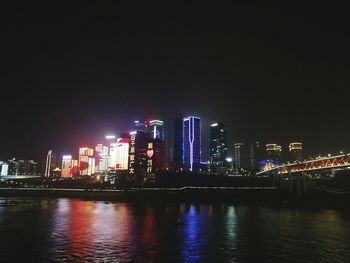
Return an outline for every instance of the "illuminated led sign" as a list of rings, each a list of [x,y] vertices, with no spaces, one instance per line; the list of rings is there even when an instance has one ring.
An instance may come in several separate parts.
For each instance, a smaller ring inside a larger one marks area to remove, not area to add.
[[[135,174],[135,156],[136,136],[136,132],[134,135],[134,133],[130,135],[130,141],[129,158],[129,174]]]
[[[147,153],[147,158],[148,156],[147,165],[147,173],[149,174],[153,173],[153,157],[154,153],[153,144],[151,141],[149,144],[148,142]]]

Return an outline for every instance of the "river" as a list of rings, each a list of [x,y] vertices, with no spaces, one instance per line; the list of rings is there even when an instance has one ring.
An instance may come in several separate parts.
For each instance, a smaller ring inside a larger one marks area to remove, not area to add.
[[[229,203],[217,202],[199,203],[166,201],[110,202],[60,198],[0,198],[0,262],[209,262],[350,262],[350,213],[331,210],[317,210],[234,205]]]

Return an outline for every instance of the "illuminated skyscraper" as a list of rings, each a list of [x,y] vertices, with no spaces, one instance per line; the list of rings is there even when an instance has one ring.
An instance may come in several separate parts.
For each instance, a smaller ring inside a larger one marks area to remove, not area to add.
[[[178,117],[169,119],[165,123],[165,143],[166,155],[165,157],[168,164],[169,170],[173,171],[177,171],[181,169],[183,165],[183,118]]]
[[[38,173],[37,169],[38,163],[36,161],[32,160],[28,160],[27,163],[27,173],[25,174],[30,175],[37,175],[37,171]]]
[[[118,138],[117,143],[112,143],[110,149],[110,157],[109,161],[108,168],[110,171],[123,170],[128,170],[129,147],[129,139],[127,138]]]
[[[262,148],[260,142],[256,142],[252,143],[249,143],[249,167],[248,167],[251,171],[255,171],[259,170],[259,161],[263,160],[264,159],[263,156],[264,156]]]
[[[245,164],[246,158],[245,159],[246,153],[245,144],[241,143],[235,143],[234,146],[234,164],[236,169],[238,169],[245,168]]]
[[[19,162],[14,158],[9,160],[8,161],[8,175],[18,175],[19,166]]]
[[[192,171],[195,171],[199,169],[201,165],[201,121],[199,117],[191,116],[183,119],[183,161],[185,169]]]
[[[266,153],[267,159],[275,161],[281,162],[282,156],[282,147],[280,145],[274,144],[267,144],[266,147]]]
[[[103,173],[107,171],[108,163],[109,148],[106,146],[102,144],[98,144],[95,148],[95,154],[96,164],[95,168],[96,172]]]
[[[294,143],[290,143],[289,146],[289,158],[291,162],[298,162],[302,161],[303,157],[303,147],[302,143],[296,142]]]
[[[136,131],[139,132],[137,131],[147,132],[148,128],[147,129],[148,125],[146,121],[142,121],[136,120],[138,121],[134,121],[134,125],[135,131]]]
[[[152,120],[149,122],[148,131],[151,135],[152,138],[155,139],[164,140],[164,122],[160,120]]]
[[[68,178],[72,177],[78,173],[78,160],[74,160],[71,155],[65,155],[62,157],[62,161],[61,176],[64,178]]]
[[[90,176],[94,174],[95,172],[95,165],[94,150],[90,148],[86,147],[81,147],[79,150],[79,169],[80,175],[85,176]]]
[[[226,167],[227,165],[226,159],[228,156],[228,150],[227,141],[226,128],[224,124],[222,123],[215,123],[211,125],[210,138],[210,160],[211,168],[214,170],[219,167]]]
[[[147,157],[148,143],[150,142],[151,138],[149,133],[142,131],[135,131],[130,133],[129,154],[128,170],[129,174],[128,179],[133,180],[141,181],[146,176],[147,168]]]
[[[146,179],[152,181],[156,178],[154,177],[157,172],[165,170],[165,150],[164,141],[162,140],[156,139],[152,139],[148,142],[147,151],[147,175]]]
[[[53,150],[49,150],[47,155],[45,169],[45,174],[44,172],[45,177],[50,177],[52,172],[57,166],[57,158],[55,152]]]

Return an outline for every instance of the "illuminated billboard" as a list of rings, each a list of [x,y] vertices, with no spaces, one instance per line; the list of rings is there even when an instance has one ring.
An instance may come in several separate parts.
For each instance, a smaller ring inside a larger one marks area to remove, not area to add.
[[[155,139],[153,139],[148,143],[147,150],[147,174],[154,174],[158,171],[166,170],[165,169],[165,160],[164,162],[165,156],[165,148],[164,141]]]
[[[153,159],[154,153],[153,142],[149,142],[151,143],[148,143],[147,154],[148,161],[147,162],[147,174],[153,174]]]
[[[136,143],[136,133],[131,133],[130,137],[129,154],[129,159],[128,170],[130,175],[134,175],[135,173],[135,163]]]

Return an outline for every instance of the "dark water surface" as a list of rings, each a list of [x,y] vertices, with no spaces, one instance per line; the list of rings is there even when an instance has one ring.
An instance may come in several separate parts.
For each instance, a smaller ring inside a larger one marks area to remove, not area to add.
[[[157,262],[350,262],[350,214],[331,210],[312,210],[243,206],[218,203],[175,203],[163,201],[155,202],[146,201],[121,203],[112,203],[97,201],[85,201],[74,199],[66,199],[0,198],[0,262]],[[179,217],[184,224],[176,223]]]

